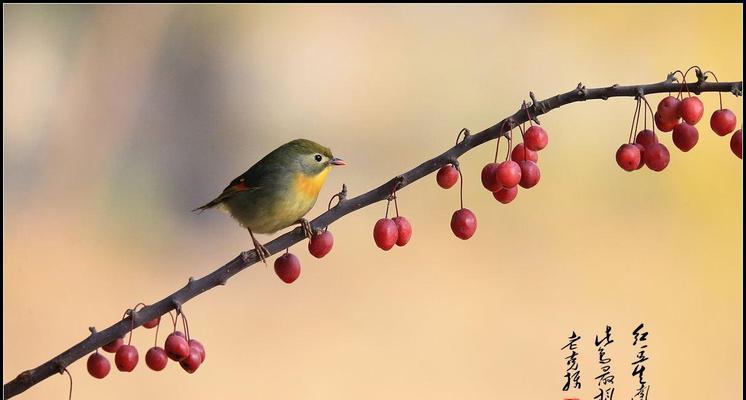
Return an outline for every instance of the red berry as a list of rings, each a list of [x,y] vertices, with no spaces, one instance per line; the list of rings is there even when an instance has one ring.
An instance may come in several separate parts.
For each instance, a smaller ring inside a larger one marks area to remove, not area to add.
[[[475,214],[467,208],[461,208],[453,213],[450,225],[453,232],[457,237],[463,240],[466,240],[473,236],[477,228],[477,222]]]
[[[507,204],[511,202],[516,198],[518,191],[518,187],[516,186],[512,188],[503,188],[498,191],[493,193],[494,198],[503,204]]]
[[[534,186],[539,182],[540,178],[540,170],[536,163],[532,161],[521,161],[519,164],[521,171],[521,175],[520,186],[524,188],[528,189]]]
[[[695,96],[683,99],[679,105],[679,113],[683,119],[683,120],[692,125],[696,124],[702,117],[704,112],[704,108],[703,104],[699,98]]]
[[[156,327],[159,323],[160,321],[160,316],[157,317],[149,321],[145,322],[142,326],[149,329],[152,328]]]
[[[204,361],[206,357],[206,353],[204,347],[200,342],[195,339],[191,339],[189,340],[190,352],[194,350],[195,350],[200,353],[201,358],[201,362],[205,362]]]
[[[654,118],[655,124],[657,128],[663,132],[670,132],[678,123],[678,119],[674,120],[663,120],[659,113],[656,111]]]
[[[167,364],[168,358],[166,352],[163,348],[157,347],[152,347],[147,351],[145,361],[146,359],[146,365],[151,369],[155,371],[160,371],[164,369]]]
[[[623,169],[627,171],[633,171],[639,168],[641,157],[640,150],[636,145],[632,144],[624,144],[616,151],[616,160],[618,165]]]
[[[521,178],[521,170],[519,164],[512,160],[508,160],[499,164],[497,171],[497,179],[500,183],[502,187],[509,188],[516,186],[520,182]]]
[[[285,253],[276,259],[274,263],[274,268],[276,273],[281,280],[286,283],[289,284],[295,281],[299,277],[301,270],[300,260],[292,253]]]
[[[657,143],[647,147],[645,153],[645,162],[648,167],[652,170],[657,171],[661,171],[666,168],[670,160],[670,155],[668,150],[662,143]]]
[[[528,149],[522,142],[514,147],[511,153],[511,159],[516,162],[519,162],[527,159],[534,162],[538,162],[538,152]]]
[[[524,136],[524,143],[528,149],[536,151],[542,150],[547,146],[548,142],[548,136],[545,130],[538,125],[534,125],[529,128],[526,132]]]
[[[498,190],[501,188],[501,184],[497,179],[497,170],[500,164],[494,163],[489,163],[482,169],[481,174],[481,180],[483,185],[488,191],[493,192]]]
[[[332,234],[328,231],[323,231],[319,233],[312,236],[308,244],[308,250],[313,256],[317,258],[321,258],[330,252],[333,246],[333,238]]]
[[[398,230],[395,222],[392,219],[384,218],[379,220],[378,220],[374,227],[373,234],[376,245],[383,250],[390,250],[398,240]]]
[[[712,115],[710,121],[710,125],[714,132],[721,136],[725,136],[731,132],[735,129],[737,123],[737,119],[735,114],[731,110],[727,109],[722,109],[720,110],[716,110]]]
[[[453,165],[449,164],[441,168],[438,172],[436,178],[438,184],[443,188],[448,189],[455,185],[459,178],[459,174],[457,170]]]
[[[677,122],[680,117],[679,111],[679,107],[681,102],[676,98],[672,96],[667,96],[659,103],[657,108],[657,112],[660,116],[661,120],[668,122]]]
[[[398,217],[392,218],[397,228],[397,237],[396,246],[402,246],[406,245],[409,241],[411,237],[412,233],[412,228],[410,223],[405,217],[400,216]]]
[[[648,146],[654,143],[658,143],[658,139],[656,134],[652,130],[644,129],[637,134],[635,141],[635,143],[642,144],[643,148]]]
[[[170,334],[167,338],[165,342],[164,348],[169,358],[175,361],[179,361],[185,358],[189,355],[189,345],[187,341],[181,332],[177,332]]]
[[[116,352],[124,343],[122,338],[118,338],[113,341],[103,346],[102,347],[103,350],[110,353],[116,353]]]
[[[642,168],[645,164],[645,151],[646,147],[639,143],[637,143],[633,144],[637,147],[640,153],[640,159],[638,165],[636,169],[638,170]]]
[[[685,152],[689,151],[697,144],[698,140],[698,132],[696,128],[686,122],[682,122],[674,128],[672,138],[675,145],[681,150]]]
[[[115,364],[118,370],[125,372],[129,372],[133,370],[136,366],[138,362],[139,358],[137,350],[134,346],[128,345],[122,345],[117,351],[115,355]]]
[[[97,352],[92,353],[87,360],[87,369],[90,375],[96,378],[101,379],[108,375],[110,371],[110,364],[108,360],[102,355]]]
[[[730,146],[732,151],[738,158],[742,159],[742,152],[743,148],[742,141],[742,129],[740,129],[735,132],[731,138],[730,142]]]
[[[202,359],[199,351],[196,347],[192,346],[190,349],[190,353],[188,357],[180,361],[180,364],[183,369],[190,374],[195,372],[202,363]]]

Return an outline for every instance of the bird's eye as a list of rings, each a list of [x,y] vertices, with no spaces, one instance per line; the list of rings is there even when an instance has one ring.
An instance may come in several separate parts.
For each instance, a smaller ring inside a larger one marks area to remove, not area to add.
[[[322,160],[322,156],[320,154],[316,154],[315,156],[315,160],[318,162],[321,162]]]

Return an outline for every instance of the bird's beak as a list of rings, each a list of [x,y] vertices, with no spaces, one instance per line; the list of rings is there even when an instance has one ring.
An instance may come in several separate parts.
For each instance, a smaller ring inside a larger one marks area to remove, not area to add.
[[[344,160],[334,157],[330,162],[331,165],[340,166],[344,166],[348,164],[344,161]]]

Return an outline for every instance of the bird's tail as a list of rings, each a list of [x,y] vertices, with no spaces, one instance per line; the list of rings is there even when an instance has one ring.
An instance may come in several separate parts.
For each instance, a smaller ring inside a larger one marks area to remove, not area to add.
[[[200,213],[205,210],[208,209],[215,207],[221,204],[223,200],[224,199],[218,198],[217,198],[213,200],[204,205],[191,210],[193,212],[200,212]]]

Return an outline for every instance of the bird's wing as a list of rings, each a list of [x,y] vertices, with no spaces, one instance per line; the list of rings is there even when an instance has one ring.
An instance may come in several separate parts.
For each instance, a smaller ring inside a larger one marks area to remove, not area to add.
[[[232,181],[217,198],[204,205],[191,211],[200,211],[214,207],[240,192],[256,190],[262,186],[250,185],[244,176],[248,174],[245,173]]]

